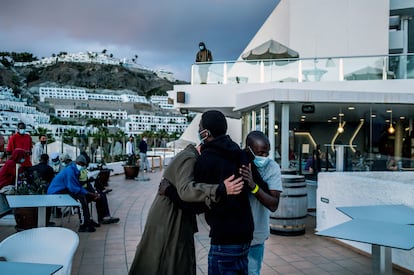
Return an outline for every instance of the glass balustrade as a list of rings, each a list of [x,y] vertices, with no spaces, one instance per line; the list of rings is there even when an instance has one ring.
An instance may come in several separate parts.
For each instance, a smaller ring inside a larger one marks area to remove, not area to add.
[[[299,59],[252,60],[246,61],[232,61],[205,63],[199,63],[192,65],[192,71],[191,82],[193,85],[204,84],[238,84],[251,83],[292,82],[338,81],[371,80],[404,79],[414,79],[414,54],[408,54],[406,55],[388,55],[352,57],[307,58]]]

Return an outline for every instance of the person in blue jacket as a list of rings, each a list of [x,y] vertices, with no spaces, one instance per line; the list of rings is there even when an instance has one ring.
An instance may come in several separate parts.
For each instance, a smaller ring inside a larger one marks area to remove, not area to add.
[[[50,194],[70,194],[74,199],[79,201],[81,205],[80,209],[79,214],[80,223],[79,232],[95,232],[96,230],[91,219],[89,210],[88,205],[88,198],[94,200],[98,200],[100,196],[98,193],[93,193],[82,187],[79,181],[79,176],[81,171],[87,168],[86,165],[87,162],[85,157],[83,155],[79,155],[74,162],[73,162],[63,170],[56,175],[50,184],[47,193]]]

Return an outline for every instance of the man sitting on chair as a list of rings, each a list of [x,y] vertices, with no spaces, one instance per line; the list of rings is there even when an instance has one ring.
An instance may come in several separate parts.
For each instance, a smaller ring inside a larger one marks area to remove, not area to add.
[[[72,197],[80,202],[81,206],[79,213],[80,225],[79,232],[95,232],[96,230],[94,225],[97,225],[92,221],[88,206],[88,201],[92,200],[96,201],[101,199],[99,194],[94,192],[89,191],[82,186],[79,180],[79,178],[81,171],[86,169],[87,160],[83,155],[79,155],[74,162],[73,162],[67,167],[55,176],[50,185],[48,189],[48,194],[70,194]],[[113,218],[115,223],[120,219]]]

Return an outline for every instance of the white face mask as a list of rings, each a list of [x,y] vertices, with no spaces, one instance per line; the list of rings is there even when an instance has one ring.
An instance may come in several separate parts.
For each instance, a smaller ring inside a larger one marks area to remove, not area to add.
[[[205,129],[203,130],[202,131],[198,133],[199,139],[201,144],[204,144],[205,140],[209,137],[209,130]],[[203,134],[206,133],[208,134],[203,137]]]

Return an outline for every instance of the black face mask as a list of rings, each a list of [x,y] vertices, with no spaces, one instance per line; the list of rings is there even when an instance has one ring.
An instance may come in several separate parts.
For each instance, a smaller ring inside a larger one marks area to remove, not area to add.
[[[41,144],[44,144],[42,145],[46,144],[46,141],[41,141]]]

